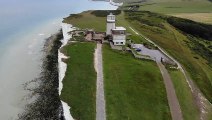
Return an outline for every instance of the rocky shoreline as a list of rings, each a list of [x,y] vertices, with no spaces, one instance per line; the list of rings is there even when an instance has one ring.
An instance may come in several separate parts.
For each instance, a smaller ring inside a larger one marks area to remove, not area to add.
[[[61,46],[62,44],[61,40],[63,37],[62,31],[57,32],[59,33],[53,35],[47,39],[43,49],[44,56],[42,66],[42,71],[39,77],[29,82],[24,84],[24,89],[30,91],[29,98],[30,99],[36,98],[34,99],[32,103],[28,104],[25,109],[24,113],[20,114],[18,120],[44,119],[59,120],[64,120],[63,110],[62,103],[61,103],[58,91],[59,85],[59,81],[58,60],[58,50]]]

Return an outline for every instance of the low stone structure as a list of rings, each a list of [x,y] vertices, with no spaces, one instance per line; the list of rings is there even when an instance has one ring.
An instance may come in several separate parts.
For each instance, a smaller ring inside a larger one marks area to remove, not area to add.
[[[85,39],[88,41],[92,41],[101,42],[102,43],[106,35],[105,36],[105,32],[99,32],[91,31],[87,31],[85,35]]]

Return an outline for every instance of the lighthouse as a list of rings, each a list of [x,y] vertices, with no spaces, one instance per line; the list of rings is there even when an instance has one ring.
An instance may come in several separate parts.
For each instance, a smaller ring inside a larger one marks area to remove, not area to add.
[[[112,29],[115,29],[115,24],[116,20],[115,19],[115,14],[114,16],[111,12],[107,17],[107,26],[106,35],[111,35],[112,33]]]

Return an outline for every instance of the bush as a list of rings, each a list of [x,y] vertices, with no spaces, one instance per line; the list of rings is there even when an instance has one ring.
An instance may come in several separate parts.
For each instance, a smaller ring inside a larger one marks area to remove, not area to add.
[[[185,19],[174,17],[169,17],[167,20],[168,23],[182,31],[188,34],[192,35],[196,37],[202,38],[207,40],[212,41],[212,25],[208,25],[206,24],[200,23]]]
[[[92,11],[91,14],[96,16],[97,17],[106,17],[108,14],[113,13],[115,15],[119,15],[121,12],[121,10],[95,10],[97,11]]]

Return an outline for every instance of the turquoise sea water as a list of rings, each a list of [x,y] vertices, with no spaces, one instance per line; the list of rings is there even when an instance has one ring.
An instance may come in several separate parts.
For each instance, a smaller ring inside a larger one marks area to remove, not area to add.
[[[76,13],[81,12],[85,10],[98,9],[117,9],[113,6],[106,2],[93,2],[86,0],[1,0],[0,3],[0,120],[12,120],[17,118],[17,115],[23,111],[25,105],[29,102],[27,98],[28,92],[23,89],[23,84],[33,79],[38,76],[41,71],[42,55],[41,51],[46,38],[58,31],[63,17],[67,16],[72,13]]]

